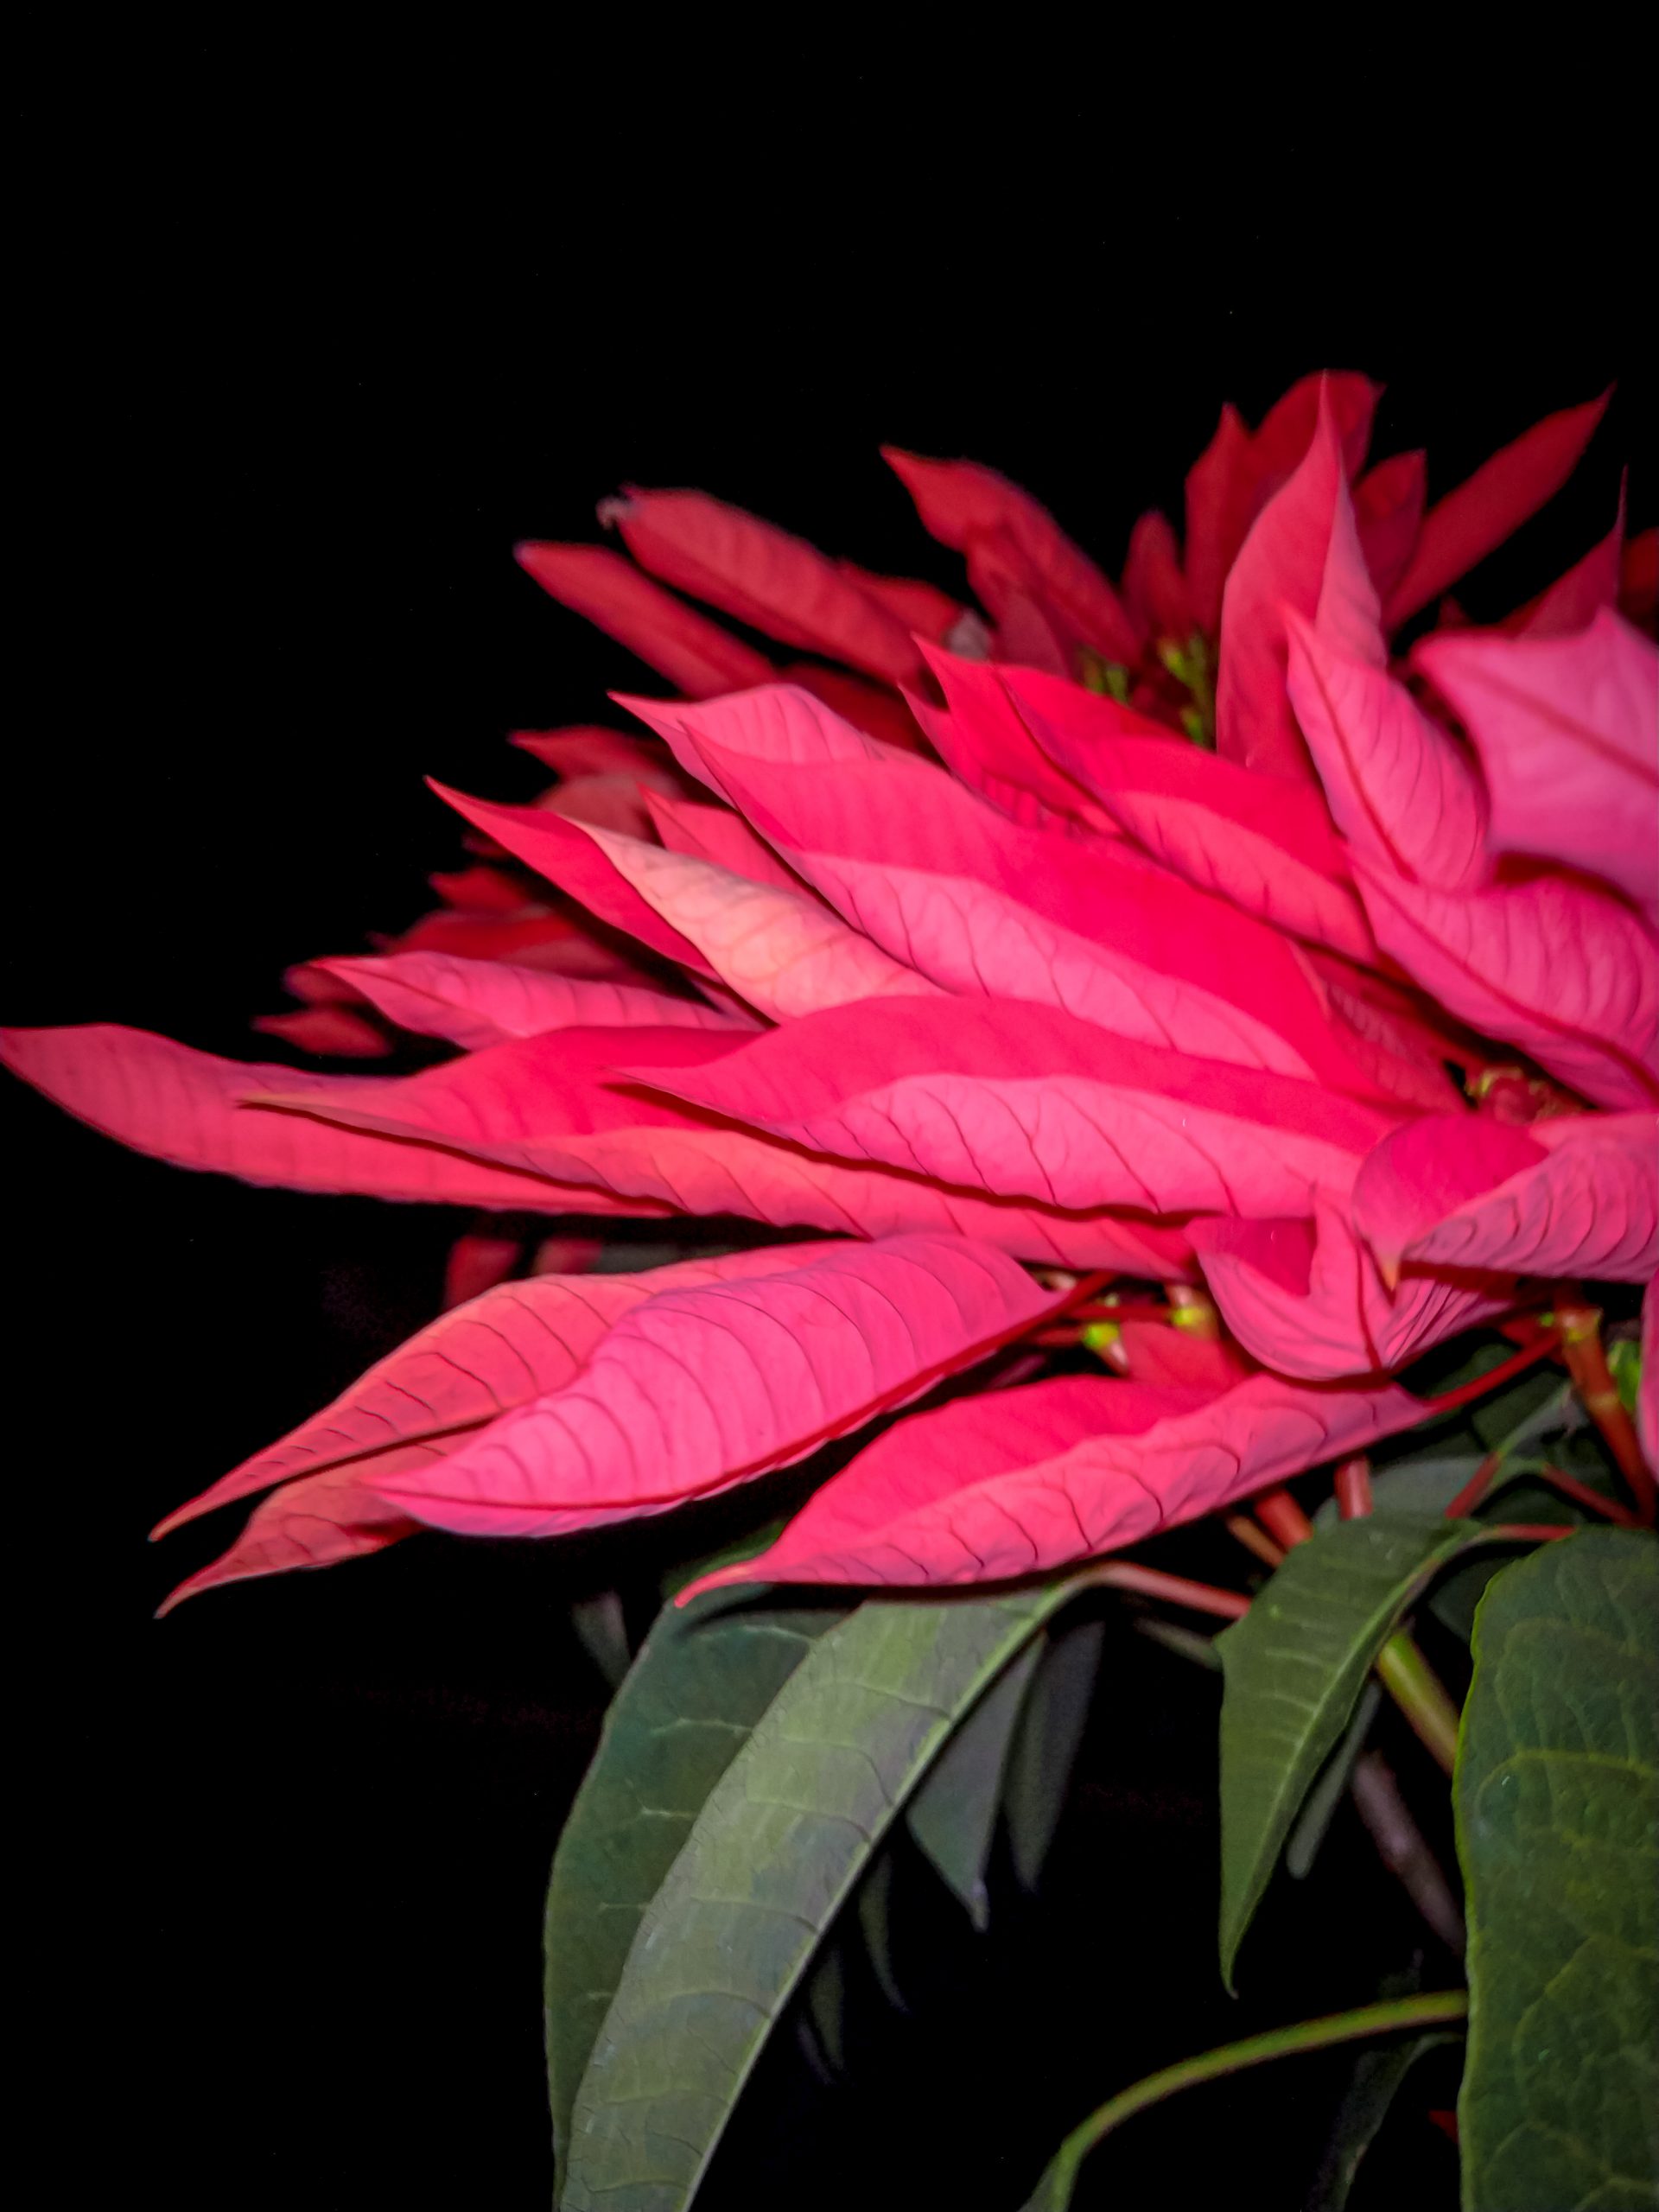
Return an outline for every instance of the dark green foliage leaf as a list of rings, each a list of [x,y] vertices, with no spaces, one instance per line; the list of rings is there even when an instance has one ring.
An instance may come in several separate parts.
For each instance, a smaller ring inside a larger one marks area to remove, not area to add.
[[[1389,1637],[1437,1571],[1486,1534],[1474,1523],[1436,1518],[1399,1519],[1380,1515],[1328,1528],[1294,1549],[1256,1598],[1249,1613],[1216,1639],[1225,1676],[1221,1728],[1222,1897],[1220,1935],[1222,1974],[1230,1989],[1236,1954],[1308,1792],[1347,1726],[1367,1675]]]
[[[1469,1916],[1470,2045],[1459,2111],[1465,2212],[1632,2212],[1659,2204],[1659,1546],[1647,1535],[1592,1529],[1543,1548],[1494,1578],[1475,1618],[1473,1677],[1461,1732],[1454,1800]]]
[[[1035,1639],[997,1678],[945,1745],[906,1808],[906,1821],[917,1842],[969,1913],[976,1929],[984,1929],[989,1914],[984,1876],[1002,1802],[1004,1775],[1025,1699],[1043,1651]]]
[[[754,2061],[826,1932],[951,1732],[1079,1586],[1074,1582],[988,1599],[871,1601],[819,1640],[772,1703],[709,1796],[687,1840],[642,1920],[575,2101],[562,2203],[567,2212],[672,2212],[691,2202]]]
[[[1305,1879],[1311,1872],[1338,1804],[1343,1798],[1382,1700],[1381,1687],[1372,1679],[1363,1684],[1342,1738],[1311,1787],[1286,1844],[1285,1867],[1294,1879]]]
[[[1343,2212],[1364,2158],[1381,2131],[1392,2104],[1417,2063],[1433,2051],[1458,2040],[1450,2034],[1433,2033],[1364,2050],[1356,2064],[1314,2182],[1308,2195],[1304,2212]]]
[[[615,1590],[607,1590],[575,1602],[571,1606],[572,1624],[579,1639],[611,1690],[620,1688],[631,1663],[621,1596]]]
[[[1011,1749],[1004,1793],[1010,1854],[1015,1878],[1027,1892],[1036,1889],[1059,1821],[1094,1694],[1104,1637],[1104,1624],[1097,1618],[1065,1623],[1046,1639],[1042,1659]]]
[[[666,1873],[706,1797],[772,1700],[818,1637],[844,1617],[846,1607],[774,1608],[722,1591],[660,1613],[607,1713],[601,1742],[560,1838],[549,1890],[545,1923],[545,2024],[550,2100],[560,2165],[568,2152],[571,2107],[594,2038],[611,2000],[642,1913]]]

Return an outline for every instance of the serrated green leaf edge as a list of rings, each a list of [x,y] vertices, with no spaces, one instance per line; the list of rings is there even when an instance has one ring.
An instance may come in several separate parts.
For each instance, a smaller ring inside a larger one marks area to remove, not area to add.
[[[545,2048],[556,2153],[563,2171],[576,2091],[643,1913],[670,1867],[705,1798],[774,1695],[817,1638],[845,1616],[846,1607],[779,1608],[753,1602],[747,1592],[722,1592],[659,1613],[607,1712],[598,1746],[560,1835],[548,1890],[543,1927]]]
[[[1659,1544],[1644,1534],[1592,1529],[1550,1544],[1495,1577],[1476,1611],[1473,1672],[1453,1782],[1457,1834],[1467,1896],[1471,2036],[1459,2110],[1465,2212],[1630,2212],[1659,2204]]]
[[[1243,1618],[1215,1638],[1224,1681],[1221,1726],[1222,1890],[1219,1935],[1222,1974],[1230,1992],[1236,1954],[1303,1803],[1346,1727],[1370,1669],[1404,1615],[1437,1572],[1472,1544],[1492,1541],[1492,1532],[1473,1522],[1377,1515],[1324,1529],[1291,1551]],[[1306,1688],[1287,1689],[1282,1678],[1287,1674]]]
[[[978,1599],[872,1599],[818,1642],[776,1698],[714,1789],[639,1928],[575,2101],[563,2212],[678,2212],[692,2202],[753,2063],[823,1936],[954,1726],[1027,1642],[1090,1580],[1086,1574],[1051,1586]]]

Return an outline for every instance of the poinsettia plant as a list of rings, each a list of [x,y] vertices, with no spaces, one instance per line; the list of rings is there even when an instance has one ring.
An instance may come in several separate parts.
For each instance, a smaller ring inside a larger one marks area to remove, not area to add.
[[[1652,1534],[1659,1447],[1659,712],[1653,535],[1611,534],[1514,617],[1474,626],[1445,594],[1564,483],[1601,418],[1600,401],[1547,419],[1427,510],[1421,453],[1367,463],[1376,387],[1334,373],[1299,383],[1253,430],[1230,409],[1187,478],[1185,531],[1143,516],[1115,585],[1027,494],[981,466],[889,454],[929,533],[963,556],[971,600],[855,567],[698,493],[630,490],[600,510],[626,547],[524,545],[524,569],[666,677],[678,696],[620,701],[647,734],[583,727],[518,738],[559,779],[533,806],[441,793],[467,822],[472,865],[435,880],[443,906],[396,940],[291,971],[301,1008],[259,1025],[315,1057],[402,1057],[394,1073],[232,1063],[117,1027],[7,1033],[7,1064],[79,1116],[147,1153],[254,1181],[473,1207],[442,1315],[329,1405],[162,1524],[258,1500],[229,1549],[174,1592],[365,1555],[423,1532],[548,1538],[671,1515],[686,1532],[651,1595],[601,1593],[580,1624],[617,1685],[604,1734],[558,1848],[547,1905],[547,2048],[562,2206],[705,2202],[720,2139],[779,2024],[835,2005],[828,1946],[855,1920],[877,1942],[882,1866],[902,1830],[978,1927],[997,1851],[1035,1883],[1068,1782],[1103,1609],[1222,1674],[1220,1973],[1232,1987],[1268,1885],[1306,1869],[1346,1796],[1425,1927],[1416,1981],[1122,2085],[1029,2181],[1033,2207],[1067,2204],[1094,2145],[1145,2105],[1223,2072],[1351,2041],[1363,2052],[1317,2193],[1335,2206],[1419,2056],[1467,2030],[1455,2132],[1471,2206],[1653,2202],[1659,1561]],[[1457,1865],[1374,1741],[1386,1699],[1450,1778]],[[1208,1519],[1233,1550],[1230,1580],[1175,1572],[1166,1532]]]

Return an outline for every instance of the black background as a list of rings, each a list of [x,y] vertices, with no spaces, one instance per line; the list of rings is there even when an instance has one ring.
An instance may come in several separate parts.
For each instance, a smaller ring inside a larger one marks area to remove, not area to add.
[[[621,481],[702,486],[875,568],[956,580],[874,452],[880,441],[988,461],[1029,486],[1111,568],[1141,508],[1166,505],[1229,397],[1253,420],[1296,374],[1328,364],[1384,379],[1377,451],[1427,442],[1440,489],[1541,413],[1620,384],[1583,476],[1485,582],[1492,608],[1535,590],[1605,530],[1627,459],[1637,524],[1653,518],[1645,194],[1616,61],[1513,76],[1395,41],[1368,57],[1303,54],[1274,99],[1200,54],[1187,29],[1135,57],[1060,46],[1007,58],[997,36],[940,23],[941,61],[825,52],[563,57],[307,54],[144,45],[41,58],[19,80],[11,268],[11,684],[3,1004],[9,1023],[124,1020],[254,1058],[246,1017],[280,1007],[283,966],[407,924],[458,845],[423,773],[507,798],[535,787],[507,730],[607,718],[607,687],[658,688],[514,569],[516,538],[593,535],[592,504]],[[426,1541],[368,1564],[215,1594],[152,1626],[156,1602],[228,1538],[216,1525],[145,1549],[155,1517],[302,1415],[435,1310],[450,1216],[240,1188],[128,1156],[8,1085],[10,1554],[23,1875],[13,1886],[14,2019],[29,2049],[22,2120],[67,2202],[136,2185],[184,2205],[543,2204],[550,2182],[538,2054],[537,1919],[547,1858],[595,1733],[604,1688],[563,1624],[562,1563],[539,1549]],[[1056,2127],[1116,2082],[1199,2043],[1369,1993],[1342,1979],[1346,1856],[1230,2007],[1209,1974],[1214,1853],[1207,1686],[1135,1644],[1057,1885],[1080,1917],[1025,1924],[1001,1982],[892,2061],[902,2101],[837,2120],[843,2201],[1011,2204]],[[1330,2082],[1306,2075],[1270,2118],[1240,2095],[1136,2152],[1173,2202],[1215,2201],[1202,2177],[1262,2158],[1264,2202],[1299,2202]],[[834,2167],[810,2107],[779,2089],[772,2202],[808,2203]],[[899,2109],[908,2139],[880,2166],[869,2144]],[[1043,2037],[1070,2011],[1069,2072]]]

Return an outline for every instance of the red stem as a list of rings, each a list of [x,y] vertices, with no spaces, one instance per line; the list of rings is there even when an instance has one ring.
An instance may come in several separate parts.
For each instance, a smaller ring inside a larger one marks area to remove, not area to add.
[[[1279,1488],[1263,1493],[1254,1501],[1255,1516],[1272,1538],[1287,1551],[1313,1536],[1313,1524],[1287,1491]]]
[[[1635,1529],[1643,1525],[1638,1516],[1616,1501],[1605,1497],[1569,1472],[1546,1463],[1536,1470],[1541,1478],[1562,1495],[1592,1513],[1619,1526]]]
[[[1114,1560],[1099,1571],[1098,1579],[1104,1583],[1222,1618],[1236,1620],[1249,1610],[1250,1599],[1243,1594],[1138,1565],[1131,1561]]]
[[[1342,1519],[1348,1520],[1369,1516],[1373,1511],[1373,1496],[1369,1459],[1363,1454],[1339,1464],[1335,1471],[1334,1484],[1338,1513]]]
[[[1491,1452],[1482,1460],[1467,1484],[1456,1496],[1446,1509],[1446,1517],[1455,1519],[1465,1517],[1482,1499],[1502,1466],[1503,1454],[1499,1450]]]
[[[1452,1391],[1423,1401],[1426,1410],[1436,1414],[1449,1411],[1484,1397],[1559,1348],[1560,1338],[1559,1330],[1553,1330],[1503,1363]]]
[[[1555,1308],[1568,1369],[1579,1394],[1630,1491],[1641,1523],[1653,1526],[1659,1506],[1653,1474],[1647,1465],[1633,1423],[1622,1401],[1609,1367],[1600,1334],[1600,1311],[1587,1303],[1577,1286],[1564,1286]]]

